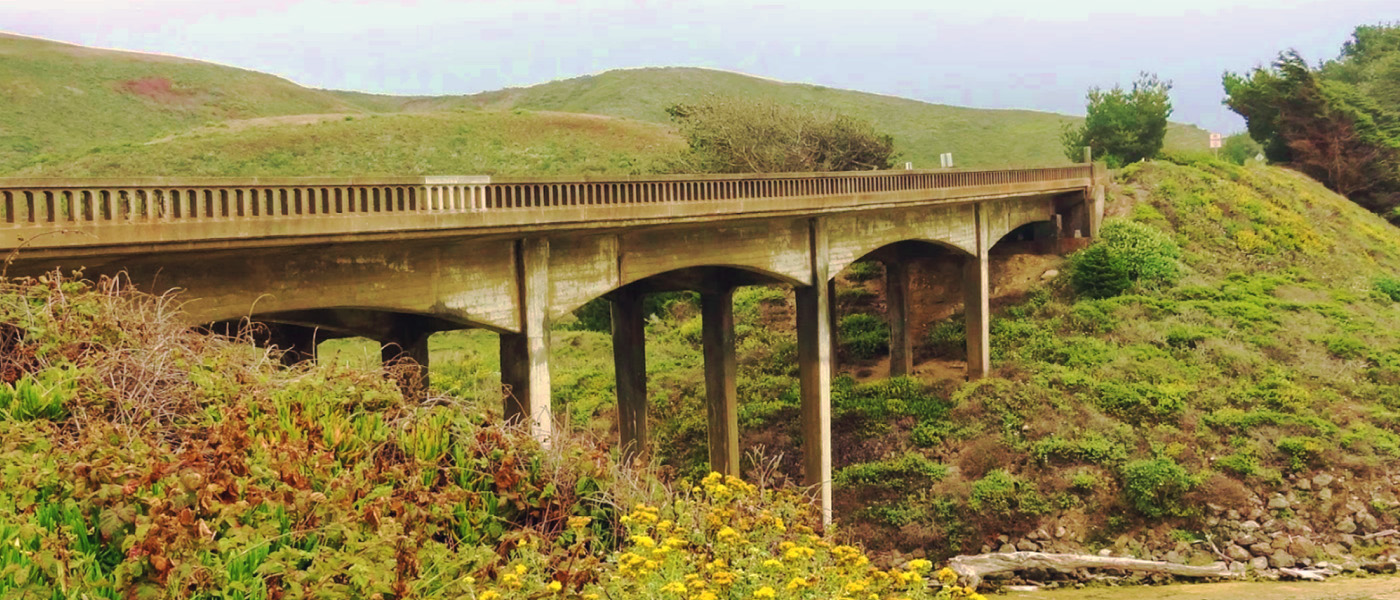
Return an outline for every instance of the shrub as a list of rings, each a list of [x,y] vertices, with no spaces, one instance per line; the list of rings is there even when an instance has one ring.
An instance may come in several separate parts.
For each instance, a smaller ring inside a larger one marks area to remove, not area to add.
[[[770,99],[711,96],[690,104],[676,104],[666,109],[689,144],[690,152],[676,168],[718,173],[848,171],[892,168],[895,155],[892,136],[876,131],[871,122],[823,109],[781,103]]]
[[[1288,458],[1290,470],[1298,471],[1311,467],[1317,467],[1328,446],[1323,440],[1308,436],[1287,436],[1279,439],[1276,443],[1278,450]]]
[[[859,359],[871,359],[889,350],[890,333],[888,325],[879,317],[871,314],[857,313],[841,318],[838,325],[840,343],[852,357]]]
[[[1400,302],[1400,278],[1383,275],[1377,277],[1373,283],[1375,290],[1385,297],[1393,301]]]
[[[838,470],[834,477],[834,484],[839,487],[849,487],[855,485],[863,485],[885,487],[904,486],[911,479],[939,480],[947,475],[948,469],[945,465],[932,461],[922,454],[915,452],[911,452],[899,457],[875,462],[855,464]]]
[[[1071,285],[1077,293],[1092,298],[1107,298],[1121,294],[1135,284],[1147,287],[1155,287],[1173,284],[1179,276],[1178,261],[1181,255],[1179,246],[1169,235],[1152,226],[1132,221],[1111,221],[1101,229],[1099,239],[1089,247],[1074,254],[1070,262]]]
[[[856,282],[862,282],[872,280],[883,276],[884,272],[883,266],[879,261],[869,260],[855,262],[848,266],[844,273],[847,279]]]
[[[928,335],[928,351],[935,357],[954,359],[962,359],[966,357],[966,332],[964,320],[960,317],[941,321],[930,328]]]
[[[1196,479],[1182,466],[1172,459],[1166,457],[1132,461],[1123,467],[1124,492],[1130,505],[1140,513],[1150,518],[1161,518],[1167,516],[1187,516],[1191,511],[1184,503],[1184,497],[1196,484]]]
[[[1106,381],[1098,384],[1096,401],[1099,407],[1106,412],[1125,420],[1138,423],[1159,420],[1179,415],[1185,409],[1189,388],[1175,384],[1123,383],[1112,381]]]
[[[1032,446],[1031,453],[1042,462],[1048,462],[1055,459],[1071,461],[1079,461],[1097,464],[1108,464],[1126,460],[1128,455],[1127,448],[1121,444],[1096,434],[1090,434],[1076,439],[1067,439],[1057,436],[1051,436],[1038,441]]]
[[[1042,514],[1049,509],[1049,505],[1031,483],[1023,481],[1003,469],[995,469],[973,483],[968,505],[975,511],[982,511],[999,515],[1023,514],[1028,515]]]
[[[1116,296],[1126,291],[1132,285],[1128,266],[1122,257],[1113,252],[1106,244],[1096,243],[1072,255],[1069,265],[1071,285],[1078,294],[1091,298],[1106,298]]]
[[[1247,477],[1257,474],[1262,470],[1258,460],[1252,453],[1244,451],[1240,451],[1220,458],[1214,463],[1217,468],[1234,473],[1240,476]]]
[[[1169,347],[1184,349],[1195,349],[1201,342],[1218,337],[1223,333],[1218,329],[1213,327],[1177,324],[1169,327],[1165,335],[1165,342]]]

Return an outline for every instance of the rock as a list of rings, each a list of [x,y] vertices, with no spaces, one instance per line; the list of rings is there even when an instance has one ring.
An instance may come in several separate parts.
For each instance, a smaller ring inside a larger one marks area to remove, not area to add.
[[[1294,484],[1296,489],[1303,490],[1312,490],[1312,482],[1308,479],[1304,478],[1300,479]]]
[[[1173,550],[1167,552],[1163,558],[1165,562],[1176,564],[1184,564],[1184,560],[1180,554],[1177,551]]]
[[[1317,549],[1316,544],[1306,537],[1299,537],[1294,537],[1288,549],[1289,553],[1297,557],[1311,557],[1316,553]]]
[[[1213,503],[1207,502],[1206,506],[1210,513],[1214,515],[1218,515],[1224,512],[1224,507],[1220,505]]]
[[[1215,528],[1219,525],[1220,521],[1219,517],[1213,515],[1206,518],[1206,525],[1211,528]]]
[[[1346,548],[1340,544],[1335,542],[1333,543],[1328,543],[1323,545],[1323,553],[1331,557],[1339,557],[1346,553]]]
[[[993,551],[992,550],[991,546],[985,544],[980,548],[980,553],[985,554],[991,553]]]
[[[1268,563],[1271,568],[1279,568],[1292,567],[1296,561],[1293,556],[1282,550],[1278,550],[1268,557]]]
[[[1368,512],[1361,511],[1356,514],[1356,525],[1362,530],[1368,532],[1373,532],[1378,530],[1379,525],[1376,518]]]
[[[1250,532],[1254,531],[1259,530],[1261,526],[1257,521],[1251,520],[1247,520],[1240,523],[1240,527],[1243,531]]]
[[[1238,510],[1233,509],[1229,509],[1226,513],[1226,518],[1232,521],[1240,521],[1242,517]]]
[[[1273,553],[1274,549],[1267,543],[1262,542],[1251,545],[1248,550],[1255,556],[1267,556]]]
[[[1000,553],[1013,553],[1017,551],[1016,547],[1008,543],[1001,546],[998,551]]]
[[[1250,566],[1253,571],[1263,571],[1269,567],[1269,562],[1267,557],[1256,557],[1250,560]]]
[[[1049,269],[1042,274],[1041,277],[1042,280],[1049,280],[1053,279],[1058,276],[1059,276],[1060,272],[1055,269]]]
[[[1040,548],[1038,544],[1028,539],[1022,539],[1016,546],[1016,548],[1022,551],[1038,551]]]
[[[1245,534],[1234,538],[1234,543],[1243,547],[1247,547],[1260,541],[1256,536],[1249,534]]]
[[[1318,490],[1317,495],[1318,498],[1323,501],[1327,501],[1331,499],[1333,495],[1331,488],[1323,488]]]
[[[1262,526],[1263,531],[1270,533],[1277,533],[1284,530],[1284,523],[1276,518],[1263,523]]]
[[[1354,548],[1357,544],[1357,540],[1355,536],[1348,534],[1342,534],[1339,538],[1340,543],[1344,546],[1349,549]]]
[[[1281,494],[1275,494],[1268,499],[1267,508],[1271,510],[1287,509],[1290,505],[1286,497]]]
[[[1328,487],[1335,479],[1332,475],[1325,473],[1320,473],[1312,478],[1312,484],[1317,487],[1322,488]]]
[[[1006,544],[1010,542],[1010,538],[1005,534],[997,535],[997,541],[1002,544]]]
[[[1357,530],[1357,525],[1352,518],[1348,517],[1337,523],[1336,530],[1341,533],[1350,534]]]
[[[1242,562],[1249,561],[1252,557],[1251,553],[1243,547],[1232,543],[1233,544],[1228,544],[1224,550],[1224,554],[1232,560]]]
[[[1100,556],[1107,557],[1112,555],[1112,551],[1107,548],[1099,550],[1098,555]]]
[[[1067,529],[1063,526],[1058,526],[1055,531],[1055,538],[1064,538],[1067,534]]]

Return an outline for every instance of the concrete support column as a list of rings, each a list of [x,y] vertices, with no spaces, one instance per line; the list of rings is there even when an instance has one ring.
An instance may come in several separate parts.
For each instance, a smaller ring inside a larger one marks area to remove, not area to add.
[[[405,329],[394,334],[393,339],[381,340],[381,361],[385,364],[401,363],[407,360],[416,365],[414,372],[407,378],[399,383],[407,395],[420,398],[425,397],[429,383],[429,361],[428,340],[432,331]]]
[[[967,368],[967,376],[970,381],[986,376],[990,369],[990,363],[989,254],[988,231],[986,217],[982,207],[978,204],[976,211],[977,255],[965,258],[963,270],[963,285],[965,297],[965,317]]]
[[[829,285],[829,246],[823,222],[818,218],[811,221],[809,236],[813,285],[797,288],[796,293],[797,338],[801,394],[801,419],[803,443],[805,484],[817,487],[823,516],[823,525],[830,524],[832,505],[831,401],[830,392],[833,368],[832,298]]]
[[[549,243],[546,238],[521,240],[516,247],[517,277],[521,307],[521,333],[500,335],[501,378],[504,390],[504,413],[507,421],[526,422],[534,438],[548,442],[552,429],[550,396],[548,304],[549,300]]]
[[[838,312],[836,308],[837,288],[835,274],[829,274],[832,278],[828,280],[827,285],[828,311],[828,333],[830,349],[830,372],[833,379],[839,372],[839,347],[840,341]]]
[[[644,295],[625,289],[614,296],[611,302],[612,334],[620,433],[620,446],[625,460],[647,453],[649,449],[647,422],[647,383],[645,353],[645,316],[643,308]]]
[[[913,374],[913,329],[910,317],[909,295],[911,287],[910,267],[905,257],[898,255],[885,261],[886,316],[890,327],[890,377],[909,376]]]
[[[722,291],[701,293],[702,321],[702,340],[704,359],[707,404],[710,469],[728,475],[739,475],[739,454],[737,400],[737,368],[733,312],[733,289],[727,288]]]

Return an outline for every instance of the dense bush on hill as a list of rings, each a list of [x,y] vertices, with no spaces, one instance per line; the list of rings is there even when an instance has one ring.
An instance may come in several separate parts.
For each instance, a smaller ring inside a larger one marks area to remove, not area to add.
[[[1108,91],[1093,87],[1088,94],[1085,121],[1077,126],[1065,123],[1061,137],[1066,157],[1073,161],[1082,161],[1084,148],[1089,148],[1095,160],[1105,160],[1112,168],[1156,157],[1164,146],[1169,117],[1172,111],[1169,94],[1171,83],[1159,79],[1154,75],[1143,73],[1129,91],[1116,86]]]

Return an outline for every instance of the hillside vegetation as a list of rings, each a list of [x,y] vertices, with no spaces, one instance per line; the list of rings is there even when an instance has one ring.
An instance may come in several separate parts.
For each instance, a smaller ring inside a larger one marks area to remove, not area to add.
[[[1255,569],[1326,560],[1354,565],[1396,556],[1389,538],[1362,539],[1361,535],[1400,525],[1397,470],[1400,453],[1400,235],[1383,220],[1293,171],[1262,166],[1241,167],[1205,158],[1146,163],[1125,170],[1111,193],[1109,228],[1126,241],[1148,234],[1179,250],[1165,256],[1175,274],[1093,298],[1075,293],[1067,274],[997,300],[992,325],[995,374],[977,383],[961,382],[961,317],[936,324],[919,346],[921,380],[870,378],[886,348],[877,266],[859,262],[840,277],[842,374],[833,389],[837,508],[844,530],[876,548],[942,556],[1010,548],[1079,552],[1099,550],[1196,562],[1216,560],[1209,539],[1236,561],[1260,560]],[[735,293],[742,442],[750,451],[744,469],[780,480],[800,480],[800,440],[791,293],[781,288],[748,286]],[[699,310],[694,298],[674,296],[648,327],[649,393],[657,459],[681,472],[699,476],[705,469],[705,412]],[[610,336],[566,322],[556,329],[552,362],[555,413],[573,429],[605,440],[615,436]],[[433,381],[440,390],[494,403],[494,337],[481,331],[435,335]],[[373,363],[378,350],[342,340],[322,347],[328,360]],[[1055,257],[1041,257],[1044,268],[1061,265]]]
[[[697,68],[632,69],[468,96],[404,97],[309,89],[272,75],[175,57],[97,49],[0,33],[0,121],[0,174],[40,176],[405,174],[645,173],[668,169],[674,126],[665,112],[668,106],[713,95],[767,100],[832,110],[868,120],[893,137],[900,159],[924,168],[936,165],[939,153],[951,151],[962,168],[1065,163],[1058,139],[1062,123],[1080,119],[1043,112],[962,108]],[[1203,148],[1206,132],[1176,124],[1168,132],[1167,148]],[[612,117],[607,127],[585,114]]]

